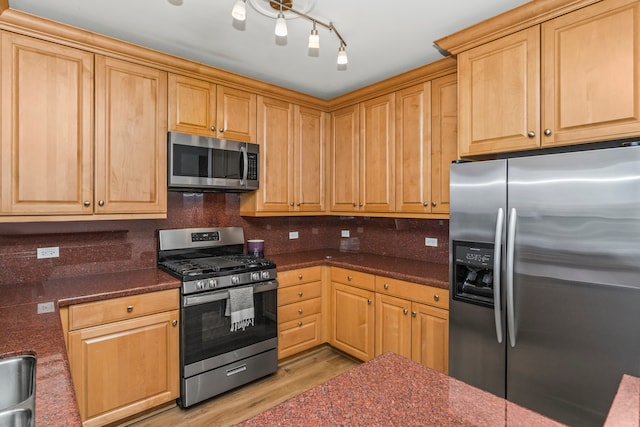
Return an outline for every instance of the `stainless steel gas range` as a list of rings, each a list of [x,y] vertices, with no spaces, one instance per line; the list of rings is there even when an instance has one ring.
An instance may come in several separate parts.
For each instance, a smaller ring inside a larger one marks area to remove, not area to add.
[[[277,295],[276,266],[273,261],[244,254],[244,235],[242,227],[224,227],[159,230],[158,267],[181,280],[181,324],[180,347],[181,393],[178,403],[181,407],[187,407],[277,371]]]

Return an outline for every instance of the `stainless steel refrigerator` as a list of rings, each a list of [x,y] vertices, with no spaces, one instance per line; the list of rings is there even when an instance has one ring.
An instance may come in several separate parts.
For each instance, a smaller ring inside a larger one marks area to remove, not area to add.
[[[450,267],[450,332],[449,375],[562,422],[576,426],[602,426],[623,373],[640,376],[640,147],[629,146],[604,149],[455,164],[451,166]]]

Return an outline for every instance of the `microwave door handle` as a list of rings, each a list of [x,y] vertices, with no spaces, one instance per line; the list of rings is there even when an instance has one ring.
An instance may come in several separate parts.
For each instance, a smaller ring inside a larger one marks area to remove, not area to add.
[[[246,183],[248,171],[248,155],[247,150],[245,145],[242,145],[240,149],[242,157],[243,166],[242,177],[240,181],[240,185],[244,186]]]

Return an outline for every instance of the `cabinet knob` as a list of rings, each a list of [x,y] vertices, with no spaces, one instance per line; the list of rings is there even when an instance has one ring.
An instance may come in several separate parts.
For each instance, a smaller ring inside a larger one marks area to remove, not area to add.
[[[433,207],[436,207],[437,206],[437,202],[433,201],[432,204]]]
[[[434,297],[434,299],[436,302],[439,301],[440,298],[438,294],[435,294]]]
[[[360,202],[359,205],[361,207],[363,207],[363,202]]]
[[[177,320],[173,320],[172,322],[172,326],[175,326],[173,327],[177,326],[178,322]]]
[[[100,207],[104,206],[105,202],[103,200],[99,200],[98,204]]]
[[[416,311],[412,311],[412,317],[416,317],[417,316],[417,312]]]
[[[354,207],[358,206],[357,205],[354,201],[353,206]]]
[[[530,138],[534,138],[536,135],[534,131],[529,131],[527,134],[528,137]]]
[[[134,307],[131,305],[127,307],[127,312],[131,313],[132,312]]]
[[[409,310],[405,308],[404,310],[403,308],[403,314],[406,315],[408,314]]]
[[[301,307],[299,310],[298,308],[298,313],[301,314],[303,313],[303,309]]]
[[[352,276],[350,275],[348,275],[347,278],[348,281],[351,281],[352,280]]]
[[[83,204],[85,207],[89,207],[90,205],[90,201],[86,200],[83,202]]]
[[[367,302],[369,305],[373,302],[372,301],[371,299],[368,299]]]
[[[544,135],[549,136],[553,133],[552,132],[551,129],[548,128],[544,130]]]
[[[290,202],[290,206],[293,207],[294,205],[294,203],[292,202]]]
[[[301,203],[299,202],[295,204],[299,207],[300,205],[301,207]]]
[[[223,132],[226,130],[224,128],[220,128],[219,131],[219,132]]]
[[[298,294],[299,297],[302,297],[303,293],[302,291],[299,291]]]
[[[216,129],[215,125],[212,125],[210,128],[211,131],[215,131]]]
[[[299,274],[298,277],[301,281],[303,279],[303,275],[301,274]]]
[[[384,289],[388,289],[389,287],[388,283],[386,283],[382,286],[384,286]]]
[[[429,206],[429,202],[428,201],[424,201],[426,202],[423,202],[423,206],[425,207]]]
[[[302,326],[303,323],[300,321],[298,323],[299,328],[301,326]]]

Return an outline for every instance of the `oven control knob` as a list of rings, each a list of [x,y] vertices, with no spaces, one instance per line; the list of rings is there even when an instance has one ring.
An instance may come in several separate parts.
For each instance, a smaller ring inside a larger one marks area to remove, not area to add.
[[[262,279],[266,279],[270,278],[270,274],[269,271],[262,271],[261,273]]]
[[[255,272],[251,273],[251,279],[255,281],[256,280],[260,280],[260,273],[258,272]]]
[[[205,283],[202,281],[197,281],[196,284],[196,288],[200,290],[204,289],[205,287]]]
[[[217,281],[214,279],[209,279],[208,283],[208,287],[210,288],[214,288],[217,287]]]
[[[231,283],[233,284],[237,284],[239,283],[239,279],[238,276],[232,276],[231,279]]]

